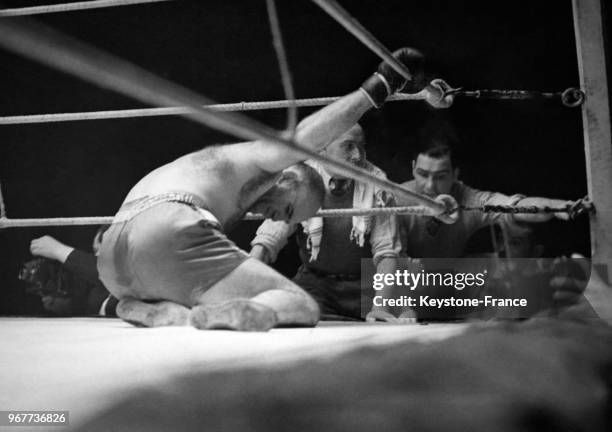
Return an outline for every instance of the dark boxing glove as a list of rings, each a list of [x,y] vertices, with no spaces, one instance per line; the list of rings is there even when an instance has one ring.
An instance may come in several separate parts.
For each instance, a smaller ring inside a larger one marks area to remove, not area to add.
[[[406,47],[398,50],[393,53],[393,57],[398,60],[406,66],[412,75],[412,79],[408,81],[393,69],[390,65],[385,62],[380,64],[377,71],[362,84],[361,89],[376,108],[380,108],[388,97],[397,91],[404,90],[411,93],[415,93],[422,89],[424,85],[424,56],[416,49]]]

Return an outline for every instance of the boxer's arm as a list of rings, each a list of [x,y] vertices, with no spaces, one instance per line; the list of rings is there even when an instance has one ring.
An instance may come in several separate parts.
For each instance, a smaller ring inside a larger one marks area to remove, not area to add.
[[[390,95],[409,86],[409,91],[419,91],[423,86],[423,69],[424,59],[421,53],[411,48],[402,48],[393,53],[394,57],[404,64],[412,72],[412,80],[408,82],[387,64],[383,62],[379,66],[377,71],[363,83],[360,89],[348,94],[337,101],[317,111],[300,122],[296,128],[295,140],[298,145],[307,149],[317,152],[336,139],[357,123],[364,113],[374,106],[380,108]],[[270,172],[277,172],[298,162],[308,159],[308,156],[300,155],[285,146],[264,141],[255,141],[254,146],[256,162],[261,169]]]
[[[295,136],[295,141],[300,147],[317,152],[321,151],[324,147],[337,138],[358,122],[362,115],[371,108],[372,104],[362,91],[354,91],[302,120],[298,125]],[[265,141],[254,141],[252,150],[249,154],[258,167],[267,172],[278,172],[298,162],[308,159],[308,157],[295,152],[286,146]]]
[[[250,256],[266,264],[270,264],[271,262],[270,255],[267,248],[264,246],[260,244],[256,244],[254,245],[253,245],[249,253]]]
[[[267,219],[261,224],[257,230],[255,238],[251,242],[252,248],[250,252],[251,256],[267,264],[269,264],[276,261],[279,251],[287,244],[287,240],[296,229],[297,224],[288,224],[283,221],[274,221]]]

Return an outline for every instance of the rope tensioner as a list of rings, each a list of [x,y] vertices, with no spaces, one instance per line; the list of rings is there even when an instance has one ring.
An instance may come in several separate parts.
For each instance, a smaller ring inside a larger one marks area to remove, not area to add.
[[[489,213],[531,214],[536,213],[568,213],[572,219],[583,213],[594,211],[594,206],[588,198],[584,198],[564,207],[554,208],[553,207],[494,205],[476,207],[460,206],[454,213],[458,211],[479,211]],[[101,225],[113,223],[113,216],[103,216],[101,217],[47,218],[17,219],[0,218],[0,228],[34,227],[49,226],[70,226]],[[396,207],[355,208],[341,209],[327,209],[318,211],[316,216],[327,218],[336,217],[344,217],[372,215],[405,215],[432,216],[432,210],[424,206],[402,206]],[[247,213],[242,220],[261,220],[265,219],[262,214]]]
[[[478,211],[486,213],[525,214],[529,214],[544,213],[548,214],[553,213],[567,213],[570,219],[574,219],[582,214],[595,212],[595,207],[588,197],[586,197],[570,203],[563,207],[533,206],[492,205],[488,205],[472,207],[468,206],[460,206],[459,209],[463,211]]]
[[[532,100],[545,99],[560,100],[565,107],[577,107],[583,104],[585,99],[585,93],[581,90],[577,88],[568,88],[561,92],[548,92],[521,90],[498,90],[494,89],[476,90],[465,90],[458,88],[445,92],[444,96],[451,95],[461,97],[480,99],[495,99],[518,100]]]

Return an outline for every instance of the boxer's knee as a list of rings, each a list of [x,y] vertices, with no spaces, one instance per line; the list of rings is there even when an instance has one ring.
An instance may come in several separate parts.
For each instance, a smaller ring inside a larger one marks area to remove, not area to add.
[[[293,282],[288,279],[283,285],[283,289],[285,289],[295,293],[300,296],[305,310],[310,318],[313,324],[315,324],[318,322],[320,315],[320,309],[318,304],[314,298],[307,292],[302,288]]]
[[[313,326],[317,324],[320,319],[321,311],[320,313],[320,308],[317,302],[308,293],[304,292],[305,297],[304,300],[305,320],[305,324]]]

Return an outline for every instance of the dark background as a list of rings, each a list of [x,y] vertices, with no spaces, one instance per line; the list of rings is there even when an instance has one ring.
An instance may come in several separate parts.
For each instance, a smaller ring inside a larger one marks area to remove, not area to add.
[[[465,89],[524,89],[555,91],[579,85],[571,0],[425,1],[345,1],[341,3],[391,50],[408,44],[426,53],[429,72]],[[0,179],[9,218],[113,215],[132,186],[148,171],[177,157],[210,144],[236,141],[230,137],[178,117],[139,118],[0,127]],[[284,99],[264,1],[213,0],[204,2],[181,1],[63,13],[38,16],[37,20],[223,103]],[[420,103],[393,103],[364,117],[370,159],[398,183],[410,179],[410,157],[420,128],[434,117],[455,125],[460,140],[461,179],[469,185],[482,189],[574,200],[587,192],[581,112],[551,101],[479,101],[458,99],[449,111],[435,112]],[[342,95],[357,88],[379,63],[379,59],[309,0],[276,0],[296,92],[298,98]],[[12,115],[140,108],[141,104],[1,50],[0,63],[0,115]],[[0,230],[0,315],[38,312],[38,298],[26,296],[16,278],[21,263],[29,258],[29,240],[47,233],[75,247],[89,249],[96,226]],[[553,253],[591,253],[586,219],[568,224],[553,222],[547,225],[546,243]],[[284,109],[246,113],[273,127],[283,128],[286,117]],[[293,244],[281,254],[277,268],[291,276],[298,262]],[[244,223],[229,236],[246,249],[258,223]],[[3,1],[4,7],[30,6],[38,3],[23,1]],[[313,110],[302,109],[301,118]]]

